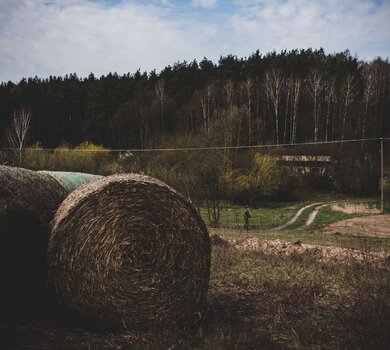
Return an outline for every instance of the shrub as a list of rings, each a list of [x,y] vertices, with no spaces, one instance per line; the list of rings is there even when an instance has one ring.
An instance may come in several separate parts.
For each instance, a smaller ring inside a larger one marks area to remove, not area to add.
[[[277,162],[276,158],[258,153],[254,154],[254,155],[250,169],[230,170],[226,172],[224,177],[226,186],[231,192],[233,199],[253,203],[263,198],[277,198],[281,197],[286,198],[291,196],[294,178],[288,169],[280,167]]]

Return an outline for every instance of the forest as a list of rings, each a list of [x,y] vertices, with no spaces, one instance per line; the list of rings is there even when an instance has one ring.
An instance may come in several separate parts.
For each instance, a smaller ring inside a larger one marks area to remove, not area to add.
[[[7,132],[12,126],[13,116],[23,110],[32,116],[26,145],[38,143],[45,148],[53,148],[64,143],[75,145],[87,141],[112,149],[150,148],[176,146],[179,139],[186,139],[188,145],[200,143],[196,139],[200,137],[205,145],[234,146],[264,144],[292,144],[310,141],[324,141],[387,136],[389,132],[390,90],[390,65],[388,59],[376,58],[369,62],[353,57],[349,51],[327,54],[322,50],[307,49],[267,53],[263,56],[258,50],[245,59],[230,55],[220,58],[217,64],[205,58],[201,61],[178,62],[159,71],[143,72],[139,70],[132,74],[120,75],[113,73],[97,78],[93,73],[82,79],[74,73],[61,77],[51,76],[47,78],[25,78],[18,82],[3,82],[0,86],[0,131],[2,147],[10,147]]]
[[[179,62],[165,68],[160,72],[137,72],[120,76],[114,73],[97,78],[91,73],[87,78],[80,78],[74,73],[64,77],[28,78],[16,83],[2,83],[0,87],[0,128],[1,142],[0,163],[35,169],[74,171],[106,175],[124,172],[144,173],[159,178],[181,192],[197,206],[208,206],[209,222],[218,222],[221,201],[255,205],[268,200],[284,201],[301,198],[300,194],[312,191],[336,192],[363,195],[378,194],[380,175],[379,137],[388,137],[390,128],[390,65],[388,59],[377,58],[369,62],[362,61],[347,52],[327,54],[322,50],[307,49],[261,54],[257,51],[247,58],[232,56],[221,57],[217,65],[205,58],[199,62]],[[300,168],[281,165],[280,159],[287,156],[318,156],[330,159],[330,163]],[[259,145],[270,148],[246,149],[242,147]],[[347,142],[352,139],[369,139],[365,142]],[[326,142],[345,140],[341,143],[331,144]],[[309,142],[315,145],[300,145]]]

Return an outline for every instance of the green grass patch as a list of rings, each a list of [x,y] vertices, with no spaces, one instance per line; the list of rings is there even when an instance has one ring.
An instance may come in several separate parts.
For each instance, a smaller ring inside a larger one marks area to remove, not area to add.
[[[305,200],[300,202],[286,203],[282,203],[274,202],[264,203],[263,207],[257,208],[250,208],[251,217],[250,222],[251,229],[260,230],[265,230],[275,228],[289,222],[299,209],[313,203],[335,203],[367,204],[369,208],[380,208],[380,203],[377,198],[369,198],[323,195],[321,196],[317,195],[310,201]],[[244,226],[244,216],[245,207],[239,207],[223,202],[220,211],[219,227],[228,228],[238,228]],[[364,214],[347,214],[339,212],[334,212],[325,206],[318,214],[314,222],[309,226],[316,229],[340,220],[358,216],[364,216]],[[296,229],[300,227],[304,228],[304,225],[309,215],[316,206],[305,209],[301,215],[294,224],[290,225],[287,229]],[[207,208],[203,207],[200,210],[201,216],[206,223],[209,223]],[[390,213],[390,202],[385,202],[385,212]]]
[[[311,230],[316,229],[322,228],[335,222],[351,218],[356,217],[364,216],[364,214],[349,214],[337,211],[332,210],[330,206],[328,206],[319,210],[319,211],[313,223],[309,227]]]
[[[304,205],[301,203],[294,203],[296,204],[285,205],[281,205],[278,207],[274,207],[254,208],[250,209],[250,227],[253,229],[259,229],[263,230],[273,228],[282,225],[290,220],[298,209]],[[220,213],[220,227],[240,227],[244,225],[244,216],[245,207],[231,207],[229,208],[221,208]],[[200,213],[203,220],[207,223],[209,222],[208,214],[206,208],[201,208]]]

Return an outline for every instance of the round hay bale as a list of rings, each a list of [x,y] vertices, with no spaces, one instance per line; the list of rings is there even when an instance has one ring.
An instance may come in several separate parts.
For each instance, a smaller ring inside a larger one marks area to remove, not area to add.
[[[42,223],[48,227],[50,222],[53,218],[55,212],[59,205],[69,192],[64,187],[49,174],[37,172],[22,168],[0,165],[0,194],[1,198],[9,203],[15,203],[15,206],[20,206],[33,212]]]
[[[13,316],[18,317],[22,314],[28,314],[33,308],[39,308],[41,303],[46,299],[45,288],[47,281],[47,261],[46,254],[50,223],[58,206],[67,195],[67,191],[55,180],[47,174],[40,174],[26,169],[4,166],[0,166],[0,278],[1,282],[0,293],[0,317],[6,317]]]
[[[205,310],[210,268],[210,242],[206,226],[192,205],[166,184],[147,176],[132,174],[122,174],[108,177],[83,186],[68,196],[59,208],[53,222],[48,251],[49,259],[49,281],[54,287],[60,299],[67,307],[93,323],[105,328],[153,329],[157,327],[190,329],[197,324],[203,316]]]

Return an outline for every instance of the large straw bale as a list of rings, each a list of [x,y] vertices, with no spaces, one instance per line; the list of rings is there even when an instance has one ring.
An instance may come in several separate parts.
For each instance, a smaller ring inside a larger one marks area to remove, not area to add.
[[[210,243],[206,226],[192,205],[166,184],[147,176],[132,174],[120,174],[101,179],[83,186],[68,196],[58,210],[54,220],[49,241],[49,281],[54,287],[62,302],[69,308],[90,321],[105,328],[122,327],[129,329],[155,329],[161,327],[174,329],[178,327],[191,328],[199,322],[205,310],[210,268]]]
[[[52,177],[46,174],[40,174],[26,169],[4,166],[0,166],[0,278],[1,282],[0,295],[0,317],[28,313],[29,306],[38,306],[41,300],[46,297],[44,292],[47,278],[46,250],[50,223],[58,206],[67,195],[67,191]]]
[[[44,225],[48,225],[52,219],[55,211],[69,192],[61,184],[48,174],[32,171],[27,169],[0,165],[0,197],[8,203],[33,212]]]
[[[21,168],[0,165],[0,279],[1,283],[0,292],[0,317],[8,319],[12,316],[20,318],[21,314],[26,315],[32,311],[40,308],[45,304],[49,295],[47,288],[47,245],[51,222],[58,207],[71,190],[64,185],[67,176],[74,183],[73,179],[77,177],[79,184],[95,179],[93,175],[88,174],[83,177],[78,174],[67,173],[61,175],[64,180],[60,181],[57,177],[56,172],[37,172]]]

